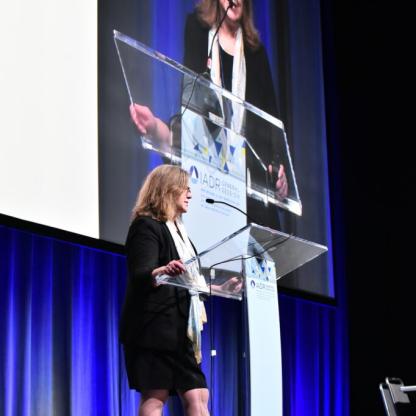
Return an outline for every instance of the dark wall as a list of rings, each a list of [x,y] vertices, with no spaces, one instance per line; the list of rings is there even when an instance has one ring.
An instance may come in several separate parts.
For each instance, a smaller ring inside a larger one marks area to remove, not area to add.
[[[412,25],[407,25],[406,16],[411,15],[402,5],[365,0],[351,2],[323,0],[324,37],[326,56],[326,88],[330,145],[332,198],[339,208],[336,226],[344,231],[346,246],[346,269],[350,327],[350,367],[351,415],[384,415],[378,384],[386,377],[401,377],[406,385],[416,384],[416,343],[414,339],[414,323],[416,298],[411,288],[416,276],[413,263],[415,256],[412,230],[414,223],[413,200],[414,184],[411,175],[413,130],[411,126],[412,117],[408,110],[412,105],[409,95],[411,77],[407,73],[412,48],[410,44]]]

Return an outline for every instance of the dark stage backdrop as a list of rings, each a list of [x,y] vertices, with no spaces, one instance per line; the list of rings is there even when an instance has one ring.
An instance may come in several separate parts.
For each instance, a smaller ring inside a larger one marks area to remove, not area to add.
[[[0,329],[2,336],[0,347],[0,414],[7,416],[28,415],[32,416],[59,415],[133,416],[137,414],[138,394],[129,391],[117,334],[119,314],[126,281],[125,260],[123,256],[38,235],[0,225]],[[337,307],[320,304],[280,294],[284,396],[284,416],[348,416],[348,362],[345,307],[341,298]],[[238,381],[241,370],[237,357],[241,336],[239,330],[240,302],[217,300],[214,305],[214,318],[204,330],[204,371],[209,374],[209,339],[210,325],[214,324],[214,338],[218,356],[214,362],[214,387],[212,397],[215,415],[238,415]],[[180,415],[177,404],[172,400],[165,415]]]

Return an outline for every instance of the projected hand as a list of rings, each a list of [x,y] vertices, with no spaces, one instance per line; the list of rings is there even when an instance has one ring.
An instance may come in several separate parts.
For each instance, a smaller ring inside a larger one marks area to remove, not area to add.
[[[155,140],[159,144],[171,146],[171,136],[169,127],[166,124],[153,114],[149,107],[140,105],[136,103],[130,105],[130,112],[131,118],[140,133],[140,134],[148,136]]]
[[[279,200],[283,200],[287,197],[288,193],[288,185],[284,167],[283,164],[280,164],[278,172],[277,179],[275,185],[276,192],[276,196]],[[269,165],[268,170],[269,168],[269,173],[272,174],[273,169],[272,165]]]
[[[146,106],[144,106],[134,103],[129,107],[132,120],[136,126],[139,132],[143,135],[149,135],[151,136],[155,135],[157,128],[157,121],[151,110]]]

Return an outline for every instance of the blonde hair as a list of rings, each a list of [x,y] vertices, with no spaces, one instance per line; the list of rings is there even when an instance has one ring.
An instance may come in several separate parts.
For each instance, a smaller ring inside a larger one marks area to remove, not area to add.
[[[169,165],[161,165],[152,170],[145,179],[143,184],[138,193],[135,205],[132,211],[132,220],[138,216],[143,215],[150,216],[160,221],[165,221],[174,219],[176,212],[176,201],[181,194],[188,186],[189,176],[188,172],[177,166]]]
[[[252,49],[257,49],[260,45],[260,36],[254,24],[252,2],[251,0],[243,0],[243,12],[241,22],[241,26],[243,31],[244,39]],[[201,22],[211,28],[214,25],[218,26],[223,14],[219,0],[200,0],[196,6],[197,16]]]

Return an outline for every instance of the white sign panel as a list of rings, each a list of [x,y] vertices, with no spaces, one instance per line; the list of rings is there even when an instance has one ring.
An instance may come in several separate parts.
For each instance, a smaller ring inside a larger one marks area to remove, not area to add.
[[[255,258],[245,260],[246,290],[248,316],[250,363],[250,416],[270,415],[279,416],[283,415],[281,350],[280,335],[279,312],[275,268],[274,262]]]

